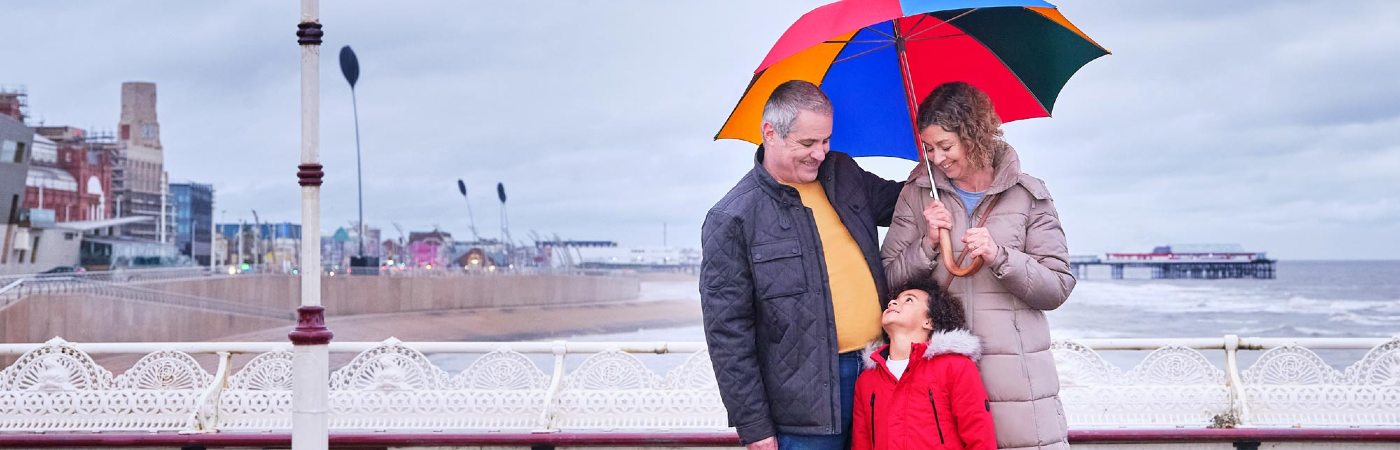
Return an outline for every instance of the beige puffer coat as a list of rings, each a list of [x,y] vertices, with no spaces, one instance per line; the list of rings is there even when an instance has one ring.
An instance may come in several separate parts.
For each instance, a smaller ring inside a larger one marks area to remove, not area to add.
[[[942,265],[937,251],[924,236],[927,226],[922,211],[931,199],[929,177],[923,165],[916,166],[900,195],[891,226],[882,247],[882,259],[892,291],[912,279],[930,276],[964,301],[969,328],[982,340],[984,348],[979,367],[991,404],[999,449],[1067,449],[1067,427],[1058,394],[1059,383],[1052,354],[1048,323],[1042,311],[1055,309],[1066,300],[1077,282],[1069,269],[1065,238],[1054,204],[1042,180],[1021,173],[1017,153],[1008,145],[1003,145],[994,159],[994,180],[975,212],[974,220],[988,214],[985,226],[1002,251],[974,275],[954,279]],[[963,250],[961,239],[967,229],[973,226],[959,197],[952,190],[949,178],[935,167],[940,198],[953,217],[952,239],[955,262]],[[992,193],[1000,196],[990,213],[984,210],[993,202]]]

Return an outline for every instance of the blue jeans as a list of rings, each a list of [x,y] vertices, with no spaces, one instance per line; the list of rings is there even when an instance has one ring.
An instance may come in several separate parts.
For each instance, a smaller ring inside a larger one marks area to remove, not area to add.
[[[855,384],[862,367],[860,351],[852,351],[838,355],[838,363],[841,403],[841,414],[840,433],[829,435],[804,435],[781,433],[777,433],[778,450],[842,450],[850,448],[850,438]]]

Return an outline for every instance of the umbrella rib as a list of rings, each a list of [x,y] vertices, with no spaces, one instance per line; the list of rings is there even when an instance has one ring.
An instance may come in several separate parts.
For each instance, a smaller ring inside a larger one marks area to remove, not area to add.
[[[910,28],[912,30],[917,30],[920,25],[932,14],[928,13],[925,13],[920,15],[919,20],[914,23]]]
[[[831,63],[832,65],[849,60],[877,51],[894,46],[893,42],[890,42],[883,45],[854,54],[846,57],[842,58],[836,60]]]
[[[828,44],[839,44],[862,43],[867,43],[871,44],[876,43],[888,43],[893,42],[888,40],[828,40],[821,43]]]
[[[892,40],[897,39],[893,35],[885,33],[882,31],[871,26],[863,28],[884,36]],[[896,26],[892,20],[891,22],[892,26]]]
[[[905,36],[906,40],[913,38],[928,31],[941,27],[970,14],[978,10],[978,8],[972,8],[949,19],[936,24],[926,29],[916,31],[911,34]]]

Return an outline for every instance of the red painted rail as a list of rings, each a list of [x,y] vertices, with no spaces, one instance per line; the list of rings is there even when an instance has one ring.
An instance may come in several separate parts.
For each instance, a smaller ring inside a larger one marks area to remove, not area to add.
[[[676,446],[737,447],[739,442],[735,434],[728,432],[630,432],[489,433],[431,433],[332,433],[329,438],[333,448],[361,448],[453,446],[634,446],[661,447]],[[1115,443],[1268,442],[1305,442],[1310,441],[1343,442],[1400,442],[1400,429],[1246,429],[1137,429],[1071,430],[1070,441],[1075,444]],[[226,447],[290,447],[291,438],[289,433],[214,433],[208,434],[126,433],[0,433],[0,447],[21,448],[107,447],[200,446],[211,448]]]

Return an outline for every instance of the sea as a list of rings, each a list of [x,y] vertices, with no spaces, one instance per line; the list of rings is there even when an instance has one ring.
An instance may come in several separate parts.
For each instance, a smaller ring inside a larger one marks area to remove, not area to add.
[[[1118,338],[1218,338],[1230,334],[1246,337],[1352,337],[1385,338],[1400,335],[1400,261],[1278,261],[1275,279],[1175,280],[1148,279],[1148,272],[1126,271],[1124,280],[1111,280],[1107,270],[1085,273],[1064,305],[1047,313],[1053,339]],[[690,326],[646,328],[613,333],[558,336],[550,338],[580,341],[703,341],[704,333],[700,322]],[[700,299],[694,280],[643,281],[641,299]],[[1326,350],[1316,352],[1339,371],[1361,359],[1367,350]],[[1149,352],[1126,351],[1100,352],[1111,363],[1128,370]],[[682,363],[685,355],[650,356],[646,365],[660,371]],[[443,355],[434,358],[444,369],[465,368],[466,358]],[[1241,363],[1247,367],[1261,352],[1240,352]],[[1218,364],[1223,361],[1223,352],[1202,352]],[[570,357],[568,366],[576,366],[583,358]]]

